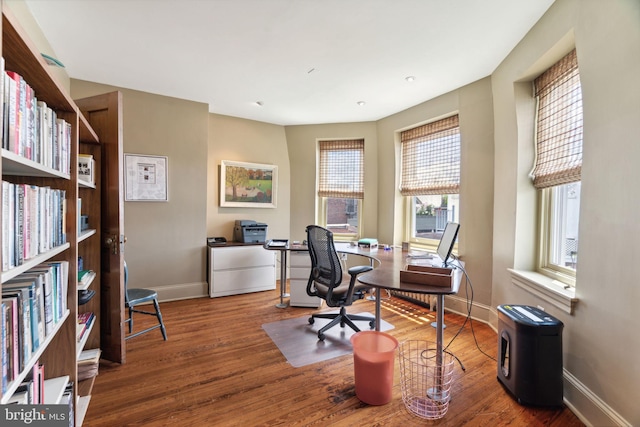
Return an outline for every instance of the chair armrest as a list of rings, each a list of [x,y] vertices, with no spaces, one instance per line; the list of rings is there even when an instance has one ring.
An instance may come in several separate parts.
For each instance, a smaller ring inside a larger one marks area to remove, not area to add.
[[[373,270],[372,266],[365,265],[362,265],[358,266],[354,266],[348,269],[348,272],[351,276],[355,276],[362,273]]]

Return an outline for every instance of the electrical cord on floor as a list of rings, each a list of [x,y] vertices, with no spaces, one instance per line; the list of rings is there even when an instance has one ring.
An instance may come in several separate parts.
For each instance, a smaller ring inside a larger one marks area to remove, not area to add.
[[[459,259],[452,254],[455,263],[454,267],[460,269],[463,273],[465,277],[465,287],[467,298],[466,302],[467,306],[467,315],[463,323],[444,349],[445,352],[464,328],[467,322],[469,323],[474,341],[479,351],[489,358],[495,361],[496,359],[481,349],[477,340],[473,326],[473,320],[471,316],[474,294],[472,282],[467,273],[459,261]],[[452,356],[456,358],[460,364],[463,371],[466,371],[458,358],[452,355]]]

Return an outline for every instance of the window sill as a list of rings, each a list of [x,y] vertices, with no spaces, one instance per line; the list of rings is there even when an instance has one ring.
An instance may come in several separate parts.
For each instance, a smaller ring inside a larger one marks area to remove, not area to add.
[[[508,269],[511,275],[512,283],[530,293],[569,314],[573,314],[574,308],[578,301],[575,295],[575,288],[571,288],[565,289],[564,284],[536,272],[520,270]]]

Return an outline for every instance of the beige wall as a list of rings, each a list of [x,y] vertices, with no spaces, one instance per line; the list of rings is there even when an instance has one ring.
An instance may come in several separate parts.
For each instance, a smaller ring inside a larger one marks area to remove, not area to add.
[[[125,151],[169,155],[170,197],[169,204],[126,203],[127,259],[133,258],[139,285],[150,283],[183,292],[186,297],[205,280],[203,241],[207,235],[231,236],[232,222],[239,217],[268,222],[270,236],[303,240],[305,226],[315,221],[315,143],[320,138],[365,137],[366,189],[364,234],[377,236],[380,241],[399,243],[402,239],[402,204],[397,192],[396,131],[457,111],[460,115],[463,148],[460,251],[472,278],[481,317],[489,311],[496,327],[496,305],[507,303],[541,305],[564,322],[563,343],[566,402],[589,425],[640,425],[640,414],[636,401],[640,369],[635,357],[640,351],[635,304],[640,294],[632,267],[640,255],[635,237],[640,235],[640,222],[635,218],[640,207],[634,191],[640,180],[638,135],[640,131],[640,4],[637,0],[558,0],[488,79],[484,79],[374,123],[354,123],[283,127],[207,113],[205,105],[125,90]],[[532,268],[534,263],[535,196],[527,177],[532,158],[530,80],[576,44],[584,98],[584,156],[577,296],[580,300],[573,315],[564,314],[531,294],[513,285],[506,268]],[[270,210],[223,208],[218,207],[218,164],[223,159],[278,164],[280,181],[278,208]],[[75,98],[108,91],[111,87],[74,81],[72,94]],[[447,308],[456,307],[459,301],[447,300]]]
[[[640,289],[633,266],[640,255],[637,239],[640,234],[640,222],[636,219],[640,204],[635,194],[640,183],[640,143],[640,3],[636,0],[605,1],[595,0],[558,0],[492,75],[495,122],[495,160],[493,280],[492,306],[507,303],[541,305],[564,323],[563,344],[565,379],[565,399],[591,425],[640,425],[637,397],[640,372],[637,356],[640,352],[640,338],[636,330]],[[532,268],[535,243],[531,237],[535,228],[533,199],[526,175],[531,167],[531,145],[521,128],[530,129],[531,123],[519,113],[530,110],[527,99],[530,95],[520,82],[527,81],[557,60],[572,47],[573,40],[577,51],[584,103],[584,135],[578,269],[576,295],[579,299],[574,315],[568,315],[533,295],[513,285],[506,268]]]
[[[491,265],[486,260],[486,255],[492,251],[493,183],[493,117],[491,83],[490,78],[486,78],[381,120],[377,124],[378,142],[378,181],[379,185],[378,198],[378,237],[399,244],[404,237],[404,203],[399,191],[398,155],[399,151],[398,132],[425,122],[456,113],[460,116],[461,150],[460,229],[458,251],[472,280],[474,291],[474,316],[487,320],[491,294]],[[466,294],[464,290],[456,297],[448,298],[447,307],[466,314]]]
[[[292,181],[291,188],[292,199],[291,204],[291,215],[290,238],[301,241],[306,239],[305,230],[307,225],[316,223],[316,153],[318,140],[342,138],[347,139],[356,139],[363,138],[365,142],[365,170],[364,174],[365,186],[365,198],[363,202],[363,227],[361,235],[374,238],[378,236],[377,230],[378,196],[377,179],[380,172],[378,167],[376,126],[374,122],[289,126],[285,128],[287,145],[290,159]],[[379,239],[381,243],[387,242]]]
[[[208,108],[205,104],[72,79],[72,98],[77,99],[116,90],[123,92],[123,153],[168,156],[169,202],[125,202],[124,210],[126,243],[125,256],[129,269],[131,286],[157,289],[162,300],[187,298],[207,294],[205,246],[206,228],[208,129]]]
[[[232,241],[235,220],[254,220],[268,225],[267,238],[289,238],[291,184],[290,186],[290,164],[284,128],[282,126],[210,113],[208,123],[209,128],[208,165],[208,178],[209,190],[207,194],[207,215],[206,230],[207,236],[222,236]],[[219,207],[219,193],[220,189],[219,176],[220,160],[227,160],[276,165],[278,169],[277,198],[276,208],[259,208]]]

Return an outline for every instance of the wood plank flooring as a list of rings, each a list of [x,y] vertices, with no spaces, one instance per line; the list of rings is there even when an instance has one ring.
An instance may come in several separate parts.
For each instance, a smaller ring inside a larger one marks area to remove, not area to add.
[[[163,341],[159,329],[127,341],[127,364],[121,365],[102,362],[84,424],[88,427],[142,426],[409,426],[430,424],[442,426],[543,426],[571,427],[584,425],[568,408],[552,409],[520,406],[496,380],[496,332],[478,321],[464,324],[464,317],[446,312],[445,345],[459,332],[448,349],[460,359],[466,371],[456,364],[450,406],[444,418],[429,422],[408,412],[401,398],[399,361],[396,356],[392,402],[382,406],[372,406],[362,403],[355,395],[352,354],[298,368],[292,368],[261,327],[265,323],[308,315],[317,310],[292,307],[281,309],[274,307],[280,298],[277,290],[212,299],[207,298],[161,303],[169,341]],[[390,332],[400,342],[410,339],[435,341],[435,329],[429,325],[436,318],[430,310],[398,298],[383,300],[382,318],[396,327]],[[374,312],[374,302],[361,299],[349,310]],[[154,322],[150,316],[137,315],[136,327],[141,328]]]

